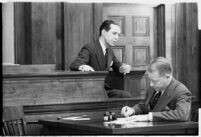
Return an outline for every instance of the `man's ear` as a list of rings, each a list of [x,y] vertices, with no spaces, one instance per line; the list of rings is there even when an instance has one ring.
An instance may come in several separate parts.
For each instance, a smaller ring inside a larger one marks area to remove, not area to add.
[[[105,35],[106,31],[105,29],[102,29],[102,35]]]

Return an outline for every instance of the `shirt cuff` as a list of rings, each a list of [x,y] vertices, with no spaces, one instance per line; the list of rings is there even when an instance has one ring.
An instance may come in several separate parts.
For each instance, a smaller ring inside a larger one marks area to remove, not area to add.
[[[122,64],[119,68],[119,72],[121,73]]]
[[[83,67],[83,65],[79,66],[78,70],[82,71]]]
[[[154,113],[150,112],[149,111],[148,116],[149,121],[153,121],[153,114]]]
[[[134,115],[135,115],[135,109],[133,109],[133,114],[132,112],[131,116]]]

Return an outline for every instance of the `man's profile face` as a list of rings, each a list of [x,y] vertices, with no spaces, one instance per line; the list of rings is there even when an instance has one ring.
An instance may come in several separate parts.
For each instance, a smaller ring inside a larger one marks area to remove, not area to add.
[[[119,38],[120,30],[119,26],[112,24],[110,26],[110,30],[106,31],[104,29],[103,33],[102,33],[105,39],[105,41],[108,45],[113,46],[115,45],[115,41],[116,43]]]
[[[168,78],[164,75],[165,76],[160,76],[159,72],[157,71],[153,71],[155,72],[150,73],[152,72],[147,72],[149,80],[150,80],[150,86],[154,88],[154,90],[158,91],[162,91],[165,90],[168,84]]]

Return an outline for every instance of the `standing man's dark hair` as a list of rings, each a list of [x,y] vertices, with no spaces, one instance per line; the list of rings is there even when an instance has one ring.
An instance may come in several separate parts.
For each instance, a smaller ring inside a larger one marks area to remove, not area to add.
[[[118,25],[117,23],[112,20],[105,20],[101,25],[99,29],[99,36],[101,36],[101,33],[103,29],[107,31],[111,30],[110,29],[110,26],[111,24]]]

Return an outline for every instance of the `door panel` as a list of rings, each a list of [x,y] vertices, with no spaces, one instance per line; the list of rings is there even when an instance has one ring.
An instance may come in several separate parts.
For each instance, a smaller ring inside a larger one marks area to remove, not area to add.
[[[141,98],[145,98],[145,92],[147,88],[147,77],[144,73],[151,59],[155,57],[156,52],[154,44],[154,23],[155,25],[154,18],[154,7],[149,6],[145,5],[133,4],[115,4],[108,3],[103,5],[103,20],[108,19],[114,20],[120,27],[122,31],[120,35],[119,40],[113,48],[115,54],[119,60],[123,62],[131,65],[133,73],[123,76],[124,81],[123,85],[123,89],[129,91],[134,97]],[[119,82],[115,79],[112,84],[114,88],[119,88],[119,84],[114,84]],[[136,75],[137,70],[140,73]],[[121,76],[119,79],[123,78]]]

